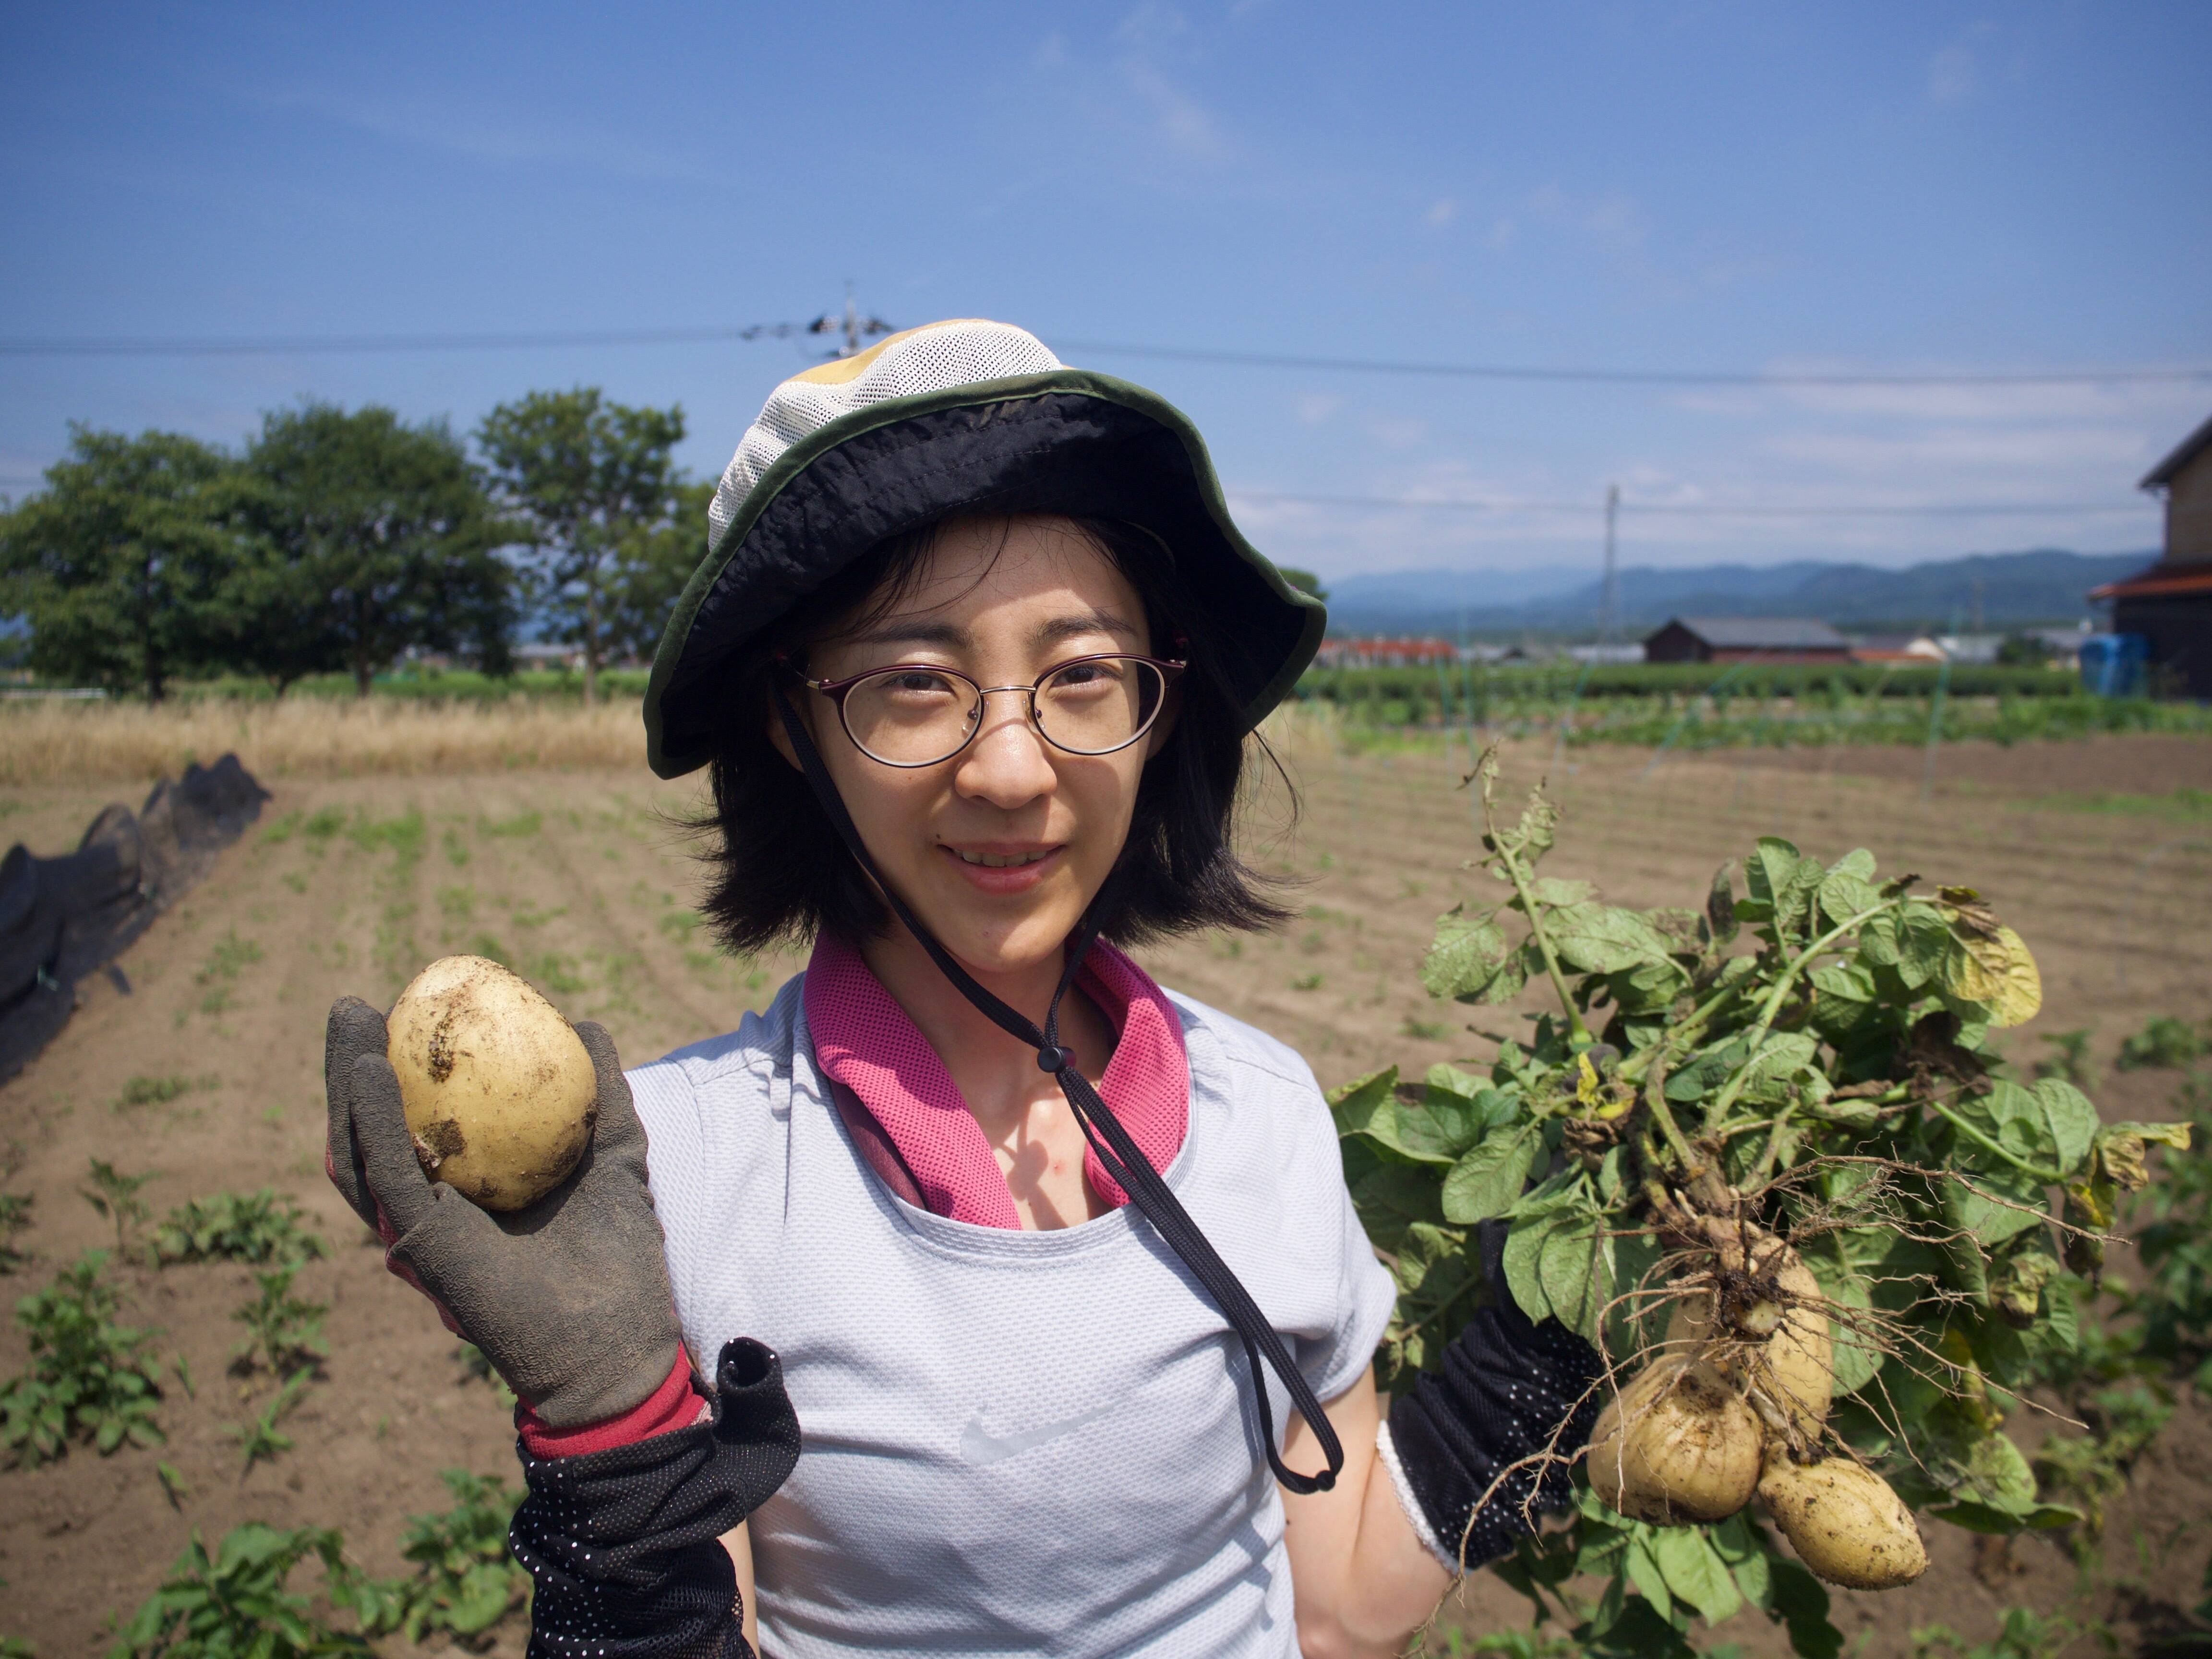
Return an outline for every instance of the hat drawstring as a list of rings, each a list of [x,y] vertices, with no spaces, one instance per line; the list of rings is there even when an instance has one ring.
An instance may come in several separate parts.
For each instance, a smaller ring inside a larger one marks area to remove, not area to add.
[[[1098,1161],[1210,1295],[1241,1338],[1252,1372],[1263,1449],[1275,1479],[1295,1494],[1331,1490],[1344,1466],[1344,1449],[1324,1411],[1271,1323],[1135,1143],[1057,1037],[1059,1006],[1099,932],[1096,919],[1114,884],[1110,877],[1069,937],[1066,962],[1041,1029],[975,981],[920,921],[877,869],[806,728],[779,684],[771,683],[772,696],[811,787],[848,849],[878,886],[896,915],[948,979],[976,1009],[1016,1039],[1036,1049],[1039,1067],[1054,1076]],[[1278,1376],[1325,1454],[1327,1468],[1310,1476],[1288,1468],[1276,1449],[1271,1406],[1262,1358]]]

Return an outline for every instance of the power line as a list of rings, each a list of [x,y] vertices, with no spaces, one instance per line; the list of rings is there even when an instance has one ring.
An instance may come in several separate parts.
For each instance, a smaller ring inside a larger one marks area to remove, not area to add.
[[[1772,518],[2045,516],[2155,511],[2155,503],[1932,503],[1917,506],[1784,506],[1735,507],[1701,503],[1643,503],[1620,499],[1615,511],[1632,514],[1728,518]],[[1587,514],[1608,510],[1593,501],[1504,498],[1486,500],[1437,499],[1367,495],[1326,495],[1231,488],[1226,492],[1237,500],[1323,506],[1517,514]]]
[[[1484,364],[1455,364],[1394,360],[1295,356],[1140,345],[1096,341],[1066,340],[1068,349],[1100,354],[1248,367],[1465,379],[1601,384],[1747,386],[1907,387],[2183,382],[2212,380],[2212,366],[1954,374],[1766,373],[1693,370],[1636,370]]]
[[[1068,351],[1232,367],[1540,383],[1744,387],[1929,387],[2182,383],[2212,380],[2212,365],[1955,374],[1881,373],[1784,373],[1670,369],[1649,370],[1430,362],[1289,355],[1066,338],[1060,343]],[[809,323],[641,329],[234,337],[146,337],[60,339],[0,339],[0,357],[234,356],[460,352],[733,343],[807,333],[844,332],[849,350],[858,343],[848,318],[828,316]],[[860,325],[870,334],[889,327],[872,317]]]

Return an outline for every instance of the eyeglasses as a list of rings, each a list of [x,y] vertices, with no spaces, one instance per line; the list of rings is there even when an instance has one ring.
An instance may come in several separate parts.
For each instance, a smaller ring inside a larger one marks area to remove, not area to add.
[[[810,679],[793,665],[786,664],[807,688],[828,696],[837,708],[843,729],[860,752],[884,764],[907,769],[927,767],[951,758],[963,750],[981,729],[985,699],[1000,691],[1026,693],[1030,721],[1049,744],[1066,753],[1087,757],[1109,755],[1135,743],[1152,727],[1164,704],[1167,689],[1188,664],[1135,655],[1103,654],[1079,658],[1051,668],[1033,684],[983,687],[964,673],[937,665],[897,664],[835,681]]]

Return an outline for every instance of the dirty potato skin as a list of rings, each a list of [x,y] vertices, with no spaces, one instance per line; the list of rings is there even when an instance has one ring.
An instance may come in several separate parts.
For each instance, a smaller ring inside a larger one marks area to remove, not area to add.
[[[1846,1588],[1875,1591],[1896,1588],[1917,1579],[1929,1565],[1925,1547],[1912,1516],[1888,1484],[1874,1472],[1840,1456],[1799,1465],[1778,1452],[1770,1456],[1758,1491],[1801,1560],[1820,1578]]]
[[[406,1119],[423,1170],[489,1211],[511,1211],[534,1202],[565,1178],[581,1158],[596,1118],[596,1079],[587,1051],[562,1014],[521,978],[489,959],[460,955],[434,961],[403,992],[388,1018],[388,1057],[398,1076]]]
[[[1756,1417],[1712,1367],[1668,1356],[1646,1369],[1601,1413],[1589,1451],[1591,1488],[1607,1504],[1626,1516],[1662,1525],[1719,1522],[1735,1513],[1749,1501],[1759,1474],[1760,1435]]]

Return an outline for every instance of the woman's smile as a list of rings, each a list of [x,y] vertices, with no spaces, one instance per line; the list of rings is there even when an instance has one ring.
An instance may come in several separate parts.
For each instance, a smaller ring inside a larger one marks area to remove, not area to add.
[[[940,850],[955,860],[960,874],[979,891],[994,894],[1010,894],[1025,891],[1044,879],[1060,860],[1065,844],[940,843]]]

